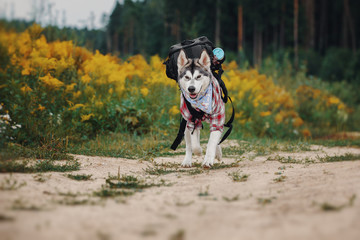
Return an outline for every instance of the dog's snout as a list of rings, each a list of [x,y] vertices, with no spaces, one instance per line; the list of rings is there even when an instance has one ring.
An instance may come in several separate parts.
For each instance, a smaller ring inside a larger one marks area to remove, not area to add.
[[[189,92],[192,93],[195,91],[195,87],[194,86],[190,86],[188,89]]]

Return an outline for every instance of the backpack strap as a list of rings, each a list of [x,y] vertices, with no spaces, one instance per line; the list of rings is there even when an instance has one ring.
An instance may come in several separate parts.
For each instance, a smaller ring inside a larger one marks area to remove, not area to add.
[[[228,96],[228,92],[226,87],[225,84],[221,78],[221,76],[223,73],[224,72],[221,66],[221,64],[218,69],[218,73],[215,72],[215,69],[212,69],[212,72],[214,76],[217,80],[221,88],[224,95],[224,98],[222,95],[221,97],[225,104],[226,103],[227,103],[229,97]]]
[[[232,122],[233,122],[235,114],[233,103],[230,97],[227,98],[230,100],[232,107],[232,114],[230,119],[229,120],[224,126],[229,128],[223,136],[220,142],[219,141],[219,145],[229,136],[233,128]]]
[[[173,150],[177,150],[176,149],[181,142],[183,138],[185,133],[185,129],[187,124],[187,121],[183,118],[181,118],[181,120],[179,130],[176,138],[171,146],[172,151]]]

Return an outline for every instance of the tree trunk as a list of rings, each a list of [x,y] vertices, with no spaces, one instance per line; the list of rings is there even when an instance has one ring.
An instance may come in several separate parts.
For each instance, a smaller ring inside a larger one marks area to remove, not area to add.
[[[220,46],[220,21],[221,13],[220,4],[220,0],[216,0],[216,12],[215,29],[215,44],[216,46]]]
[[[327,9],[327,0],[321,0],[321,9],[320,18],[319,37],[319,49],[321,52],[325,51],[327,43],[327,15],[326,17]]]
[[[254,39],[253,56],[254,60],[253,62],[255,67],[259,67],[261,65],[262,57],[262,33],[258,28],[257,24],[255,22],[254,29]]]
[[[280,27],[280,31],[279,35],[280,41],[279,43],[281,48],[284,48],[285,46],[285,9],[286,11],[285,3],[282,3],[281,12],[282,12],[281,17]]]
[[[115,30],[113,37],[113,39],[112,43],[113,43],[112,47],[112,51],[116,53],[116,55],[119,51],[119,41],[118,43],[119,37],[119,33],[116,31]]]
[[[176,10],[176,38],[177,42],[180,42],[181,40],[181,35],[180,20],[180,14],[179,10]]]
[[[110,53],[112,49],[110,48],[112,47],[111,44],[112,44],[111,40],[111,36],[109,28],[107,26],[106,33],[106,45],[107,53]]]
[[[298,16],[299,4],[298,0],[294,0],[294,66],[297,71],[299,63],[298,56]]]
[[[344,3],[343,15],[342,24],[342,33],[341,46],[344,48],[348,48],[348,31],[347,16],[345,8],[345,0]]]
[[[273,36],[273,52],[275,53],[277,51],[278,47],[278,26],[273,26],[273,34],[272,32]]]
[[[306,40],[307,38],[306,48],[314,48],[315,46],[315,19],[314,12],[315,14],[314,8],[315,8],[314,4],[314,0],[306,0],[305,3],[306,20],[307,26],[307,33]]]
[[[356,42],[355,29],[354,22],[352,18],[348,0],[344,0],[344,6],[345,18],[347,21],[350,32],[351,38],[351,44],[354,55],[356,52]]]
[[[242,7],[240,4],[238,7],[238,51],[242,51],[243,47],[243,12]]]
[[[130,20],[129,33],[129,54],[133,55],[134,51],[134,19],[132,19]]]
[[[129,40],[128,42],[129,39],[128,34],[128,30],[126,27],[124,30],[123,45],[123,56],[127,56],[129,54],[128,47],[129,45],[128,44]]]

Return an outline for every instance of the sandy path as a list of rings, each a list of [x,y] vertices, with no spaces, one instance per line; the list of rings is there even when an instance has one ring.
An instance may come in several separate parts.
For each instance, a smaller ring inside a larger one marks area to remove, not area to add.
[[[177,172],[159,176],[149,175],[143,170],[154,165],[149,162],[116,158],[78,156],[82,168],[73,174],[93,174],[91,181],[75,181],[68,178],[62,173],[46,173],[42,175],[50,178],[43,182],[39,182],[34,179],[34,174],[13,174],[11,178],[19,183],[26,182],[26,186],[10,191],[0,191],[0,235],[2,240],[20,239],[243,239],[360,239],[360,161],[325,163],[284,164],[277,161],[267,161],[268,156],[255,157],[251,160],[247,157],[241,161],[238,167],[206,171],[193,176],[183,172]],[[108,174],[117,175],[119,165],[121,174],[131,174],[157,183],[161,179],[174,185],[149,188],[132,196],[103,199],[92,196],[93,191],[100,190]],[[298,153],[274,153],[273,156],[291,156],[295,158],[312,158],[325,155],[341,155],[347,153],[360,154],[360,149],[352,148],[321,148],[321,150]],[[236,171],[250,176],[246,182],[234,182],[228,174]],[[159,163],[172,162],[181,163],[183,156],[157,158],[153,161]],[[324,211],[320,206],[324,203],[344,207],[337,211]],[[88,200],[88,203],[74,206],[60,203],[66,201],[71,203],[75,200]],[[0,174],[0,184],[9,178],[10,174]],[[38,210],[13,210],[14,206],[20,208],[34,207]],[[282,183],[273,181],[280,176],[287,176]],[[233,158],[225,158],[224,163],[234,162]],[[357,195],[352,205],[348,204],[353,195]],[[209,196],[198,196],[207,191]],[[76,197],[68,196],[75,193]]]

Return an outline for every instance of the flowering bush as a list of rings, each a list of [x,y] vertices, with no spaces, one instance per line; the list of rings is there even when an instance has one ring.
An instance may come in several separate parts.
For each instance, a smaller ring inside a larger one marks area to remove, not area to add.
[[[51,134],[86,139],[104,131],[116,131],[136,133],[153,133],[163,136],[176,132],[179,118],[179,92],[176,82],[167,78],[162,60],[157,56],[152,56],[148,62],[142,55],[131,56],[128,60],[123,60],[111,55],[103,55],[97,51],[93,53],[83,48],[75,46],[71,41],[62,41],[48,42],[42,34],[40,25],[34,25],[22,33],[7,32],[0,30],[0,50],[5,53],[0,56],[0,79],[1,109],[0,134],[21,143],[35,143]],[[314,123],[323,123],[330,116],[330,126],[346,122],[347,107],[337,98],[323,93],[319,90],[301,87],[293,95],[283,87],[275,85],[272,79],[260,74],[255,70],[241,71],[234,61],[225,66],[224,81],[235,104],[236,114],[236,128],[244,135],[286,137],[305,135],[311,136],[307,127]],[[319,122],[318,113],[327,113]],[[335,118],[330,115],[334,110],[337,114]]]

